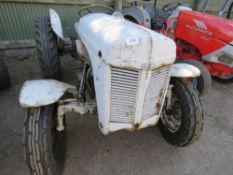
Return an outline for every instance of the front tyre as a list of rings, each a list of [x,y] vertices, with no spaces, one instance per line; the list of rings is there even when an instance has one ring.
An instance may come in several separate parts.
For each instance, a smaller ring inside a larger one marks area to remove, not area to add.
[[[25,146],[26,160],[28,164],[31,174],[36,175],[60,175],[64,167],[66,152],[66,134],[65,130],[59,133],[56,129],[56,107],[52,106],[48,106],[50,107],[46,107],[30,108],[28,109],[25,124]]]
[[[191,144],[200,137],[203,128],[204,116],[200,96],[199,98],[198,91],[191,84],[191,83],[181,79],[172,79],[171,84],[173,85],[170,105],[168,107],[167,104],[168,104],[167,99],[164,108],[163,113],[158,125],[161,133],[166,140],[171,144],[179,147],[183,147]]]

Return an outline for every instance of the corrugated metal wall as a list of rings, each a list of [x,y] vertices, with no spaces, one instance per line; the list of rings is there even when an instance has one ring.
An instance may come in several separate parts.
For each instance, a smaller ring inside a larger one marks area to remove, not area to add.
[[[63,26],[65,26],[64,31],[66,35],[74,35],[74,32],[72,24],[79,19],[78,13],[79,7],[78,5],[67,5],[45,4],[22,3],[21,3],[7,3],[5,2],[0,4],[0,40],[26,40],[34,38],[34,23],[35,19],[37,16],[41,16],[48,15],[49,9],[49,8],[53,8],[54,9],[58,12],[62,19]]]
[[[32,1],[28,0],[28,2],[22,2],[22,0],[16,1],[17,0],[3,1],[0,0],[0,42],[5,41],[25,40],[29,40],[34,38],[34,21],[37,16],[41,16],[48,15],[49,8],[54,8],[59,14],[62,20],[65,35],[67,36],[75,35],[73,24],[79,20],[78,11],[81,6],[80,4],[86,3],[92,4],[96,3],[101,4],[113,4],[113,0],[102,0],[104,1],[96,0],[79,0],[73,1],[75,0],[57,0],[55,1],[49,0],[45,3],[47,1],[41,0],[36,0]],[[161,8],[165,4],[169,2],[175,2],[172,0],[158,0],[158,4]],[[191,4],[193,0],[182,0],[183,3]],[[126,4],[131,0],[125,0]],[[44,3],[38,3],[42,1]],[[151,1],[153,4],[153,0]]]
[[[49,7],[55,9],[59,14],[62,20],[62,23],[64,28],[64,32],[66,36],[75,35],[73,24],[79,19],[78,13],[79,7],[80,9],[81,5],[76,3],[80,2],[82,5],[84,1],[78,1],[74,4],[65,4],[66,2],[65,0],[63,5],[60,0],[57,4],[53,3],[49,3],[15,2],[10,2],[4,1],[6,2],[0,2],[0,42],[3,41],[26,40],[34,39],[34,21],[37,16],[41,16],[48,15]],[[102,4],[113,4],[113,0],[107,0],[103,1],[97,1],[97,3]],[[162,5],[166,4],[168,2],[174,2],[171,0],[167,0],[163,1],[159,1],[159,4]],[[87,1],[85,2],[93,4],[94,1]],[[190,2],[192,0],[186,0],[186,2]]]

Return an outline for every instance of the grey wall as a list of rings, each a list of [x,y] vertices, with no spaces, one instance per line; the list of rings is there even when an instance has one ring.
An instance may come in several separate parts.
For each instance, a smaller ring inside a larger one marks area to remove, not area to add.
[[[59,14],[62,20],[62,23],[64,28],[64,32],[66,36],[76,36],[73,25],[74,23],[79,20],[78,10],[85,5],[96,4],[102,4],[109,5],[113,6],[115,0],[0,0],[0,43],[8,44],[13,42],[11,41],[16,41],[19,43],[25,43],[21,41],[34,40],[34,22],[36,17],[41,16],[48,15],[49,8],[54,8]],[[169,2],[175,2],[172,0],[158,0],[158,6],[162,7],[164,5]],[[191,4],[194,0],[182,0],[183,3]],[[217,5],[221,1],[216,0],[215,6],[211,6],[211,9],[216,9]],[[129,5],[130,0],[124,0],[124,5]],[[153,0],[151,2],[147,2],[153,4]],[[97,9],[101,11],[103,9]]]

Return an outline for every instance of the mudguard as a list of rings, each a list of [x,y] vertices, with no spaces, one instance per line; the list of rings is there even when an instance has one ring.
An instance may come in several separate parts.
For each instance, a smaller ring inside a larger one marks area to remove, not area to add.
[[[54,80],[34,80],[30,81],[26,81],[21,89],[19,101],[21,106],[25,108],[31,107],[35,107],[46,106],[54,103],[58,101],[66,92],[70,92],[72,95],[76,88],[76,87],[65,83]]]
[[[200,70],[196,67],[192,65],[184,63],[177,63],[173,65],[172,70],[171,76],[173,77],[182,78],[186,78],[199,77],[201,74]]]
[[[56,11],[54,9],[50,9],[50,18],[52,29],[55,33],[60,39],[65,40],[63,33],[63,30],[60,18]]]

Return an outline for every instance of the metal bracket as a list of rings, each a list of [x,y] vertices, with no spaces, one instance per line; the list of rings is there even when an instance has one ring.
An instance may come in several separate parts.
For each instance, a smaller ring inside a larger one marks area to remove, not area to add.
[[[67,100],[60,100],[59,103],[57,111],[57,127],[57,131],[63,131],[65,129],[63,121],[65,113],[70,112],[75,112],[81,115],[82,117],[85,114],[89,113],[90,114],[95,113],[97,111],[97,107],[95,102],[89,102],[81,103],[76,100],[78,99],[69,99]]]

